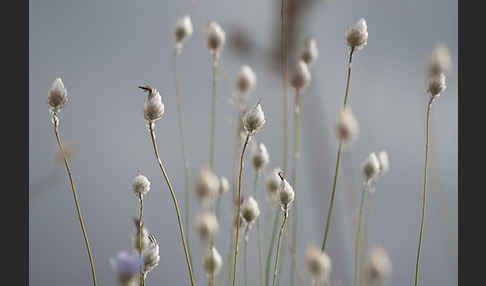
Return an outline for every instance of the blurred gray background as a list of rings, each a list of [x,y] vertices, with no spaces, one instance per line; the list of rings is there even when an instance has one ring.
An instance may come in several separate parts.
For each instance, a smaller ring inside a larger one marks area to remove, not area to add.
[[[173,27],[177,19],[187,13],[191,15],[195,31],[193,37],[185,44],[180,62],[186,134],[191,170],[191,185],[198,168],[208,163],[211,83],[210,55],[205,44],[204,33],[209,20],[217,20],[226,31],[228,42],[222,54],[222,67],[226,77],[218,77],[215,173],[231,178],[234,151],[235,108],[228,102],[240,64],[249,64],[258,76],[257,90],[248,98],[251,105],[261,98],[267,122],[255,139],[266,144],[272,160],[268,169],[282,165],[282,101],[281,78],[272,59],[279,44],[279,1],[98,1],[47,0],[29,2],[29,82],[30,86],[29,169],[29,264],[31,285],[89,285],[91,281],[89,265],[65,169],[54,160],[57,148],[46,102],[47,90],[55,77],[61,77],[68,89],[69,102],[60,115],[62,140],[73,143],[72,170],[94,257],[99,285],[114,285],[116,281],[108,260],[123,249],[129,249],[131,237],[135,230],[131,218],[138,214],[138,202],[130,188],[138,168],[152,181],[152,189],[145,199],[145,223],[160,241],[160,264],[148,277],[147,284],[189,284],[172,201],[155,160],[142,114],[144,95],[136,86],[148,83],[160,90],[166,107],[165,117],[156,124],[160,152],[182,207],[185,203],[183,167],[178,130],[175,90],[172,71]],[[312,83],[303,97],[302,153],[298,182],[299,226],[298,267],[305,274],[305,247],[312,243],[320,245],[328,208],[337,147],[334,126],[344,95],[347,51],[344,41],[345,30],[362,16],[368,21],[369,44],[354,55],[349,101],[360,124],[360,136],[350,150],[344,153],[328,247],[333,266],[331,279],[339,285],[351,285],[353,272],[354,222],[361,184],[361,164],[370,152],[387,149],[391,162],[391,171],[378,182],[370,219],[369,246],[383,245],[390,254],[393,268],[388,285],[409,285],[413,282],[422,194],[425,133],[426,87],[426,60],[437,43],[445,43],[451,51],[454,67],[447,79],[447,91],[434,103],[431,119],[430,179],[420,279],[421,285],[457,285],[457,95],[457,0],[330,1],[302,1],[290,40],[289,66],[291,70],[306,35],[315,36],[321,55],[312,70]],[[220,234],[215,244],[225,258],[228,247],[231,202],[229,192],[224,199]],[[191,241],[195,274],[199,285],[206,283],[201,267],[202,245],[191,230]],[[257,284],[256,231],[250,235],[250,284]],[[254,172],[248,163],[244,173],[244,192],[251,192]],[[290,260],[287,254],[280,285],[288,285]],[[265,200],[259,200],[264,217],[271,214]],[[192,220],[199,207],[194,198],[190,203]],[[243,268],[240,262],[239,281],[243,283]],[[220,275],[227,273],[226,264]]]

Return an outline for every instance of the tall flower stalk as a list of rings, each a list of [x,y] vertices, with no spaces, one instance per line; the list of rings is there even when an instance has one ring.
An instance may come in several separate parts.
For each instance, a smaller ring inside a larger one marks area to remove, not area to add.
[[[258,218],[256,222],[257,226],[258,246],[258,258],[259,272],[259,276],[260,286],[263,286],[264,282],[263,277],[263,256],[262,235],[260,222],[260,218]],[[257,199],[257,188],[258,184],[259,172],[256,172],[254,182],[254,197],[256,201]]]
[[[80,208],[78,201],[77,194],[73,180],[71,171],[66,154],[63,147],[59,133],[59,119],[57,115],[58,113],[68,101],[67,95],[67,91],[64,86],[61,78],[57,78],[52,84],[51,88],[49,90],[47,99],[47,103],[49,106],[51,112],[55,135],[59,149],[63,159],[64,163],[70,182],[76,209],[84,240],[88,255],[92,274],[93,284],[95,286],[97,285],[94,265],[93,258],[84,224],[83,217],[81,213]]]

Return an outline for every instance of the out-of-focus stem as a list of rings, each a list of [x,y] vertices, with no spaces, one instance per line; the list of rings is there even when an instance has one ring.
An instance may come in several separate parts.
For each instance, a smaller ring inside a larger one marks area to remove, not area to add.
[[[359,213],[358,217],[355,244],[355,251],[354,264],[355,262],[354,269],[354,286],[357,286],[358,280],[359,260],[359,254],[360,238],[361,228],[362,214],[367,191],[365,187],[362,191],[360,203]]]
[[[214,158],[215,136],[216,114],[216,85],[217,69],[218,65],[217,56],[215,53],[213,56],[212,70],[213,74],[212,89],[212,101],[211,118],[211,122],[210,155],[210,167],[213,172],[214,170]]]
[[[280,230],[279,234],[277,247],[275,260],[274,269],[273,282],[273,286],[277,285],[276,284],[276,281],[278,269],[278,261],[280,249],[280,245],[282,234],[284,230],[288,215],[288,210],[285,210],[284,212],[284,216]]]
[[[260,217],[258,217],[256,222],[257,226],[258,246],[258,256],[259,270],[260,286],[263,286],[264,283],[263,278],[263,261],[262,236],[260,222]],[[254,197],[256,201],[257,199],[257,188],[258,182],[259,172],[256,172],[255,176],[254,185]]]
[[[143,212],[143,195],[141,194],[139,194],[140,207],[139,214],[139,252],[141,257],[142,255],[142,232]],[[141,266],[140,277],[140,286],[142,286],[144,285],[144,281],[143,262]]]
[[[266,268],[265,285],[267,286],[269,285],[270,273],[271,257],[272,259],[273,248],[276,236],[276,234],[278,230],[278,224],[280,217],[280,210],[278,206],[276,209],[274,223],[273,222],[272,237],[271,235],[270,243],[266,260]]]

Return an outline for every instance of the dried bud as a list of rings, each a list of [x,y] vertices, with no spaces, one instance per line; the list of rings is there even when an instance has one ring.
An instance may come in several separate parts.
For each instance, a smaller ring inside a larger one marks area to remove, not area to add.
[[[180,18],[177,22],[175,26],[174,32],[175,40],[177,44],[182,44],[183,41],[191,36],[193,32],[193,27],[191,19],[189,15],[185,15],[184,17]]]
[[[345,37],[348,45],[349,47],[356,49],[360,49],[364,47],[367,43],[368,36],[367,25],[366,20],[362,18],[347,30]]]
[[[159,93],[156,89],[149,86],[140,86],[140,88],[148,92],[148,96],[143,108],[145,121],[146,119],[148,123],[153,123],[161,118],[164,112],[164,105],[162,101]]]
[[[155,268],[158,264],[160,260],[159,251],[159,246],[154,236],[152,235],[149,236],[150,242],[149,246],[145,249],[144,249],[142,253],[144,266],[143,269],[144,275],[146,275]]]
[[[308,65],[302,60],[300,60],[297,65],[291,79],[291,85],[296,89],[301,89],[307,87],[311,79],[311,73],[310,73]]]
[[[368,261],[364,266],[363,276],[366,283],[366,285],[383,285],[388,278],[391,272],[391,262],[387,253],[383,248],[379,247],[371,250]]]
[[[237,76],[236,83],[237,90],[242,94],[247,94],[252,91],[253,91],[256,85],[256,80],[257,80],[256,76],[254,72],[249,66],[245,65],[241,66],[240,71]]]
[[[199,173],[196,179],[195,186],[195,193],[198,198],[202,203],[206,203],[211,201],[218,195],[220,186],[219,178],[215,175],[209,167],[203,166],[205,167],[200,168]]]
[[[329,278],[332,266],[331,265],[331,261],[328,255],[315,246],[311,245],[307,248],[306,255],[306,260],[309,273],[315,281],[328,280]]]
[[[305,62],[308,66],[309,67],[317,60],[319,53],[317,46],[317,44],[314,38],[308,37],[305,41],[305,45],[301,55],[301,60]]]
[[[380,175],[382,175],[388,172],[390,167],[389,166],[389,158],[387,153],[384,149],[383,151],[378,152],[377,157],[379,161],[380,165],[380,172],[379,170]]]
[[[55,113],[59,112],[62,108],[67,102],[68,100],[67,95],[67,91],[64,86],[62,81],[61,78],[57,78],[52,84],[51,87],[48,92],[47,103],[48,104],[51,111]]]
[[[242,204],[241,209],[241,216],[245,221],[248,225],[250,225],[257,219],[260,214],[260,212],[257,201],[251,196]]]
[[[219,24],[213,21],[212,20],[209,24],[207,32],[207,45],[210,50],[214,53],[218,53],[222,50],[225,43],[225,33]]]
[[[265,119],[263,111],[260,103],[258,103],[255,107],[251,109],[245,114],[244,119],[244,126],[247,132],[249,132],[252,134],[256,132],[260,129],[262,128],[265,123]]]
[[[267,193],[267,195],[270,201],[276,201],[278,197],[278,192],[280,188],[281,183],[281,179],[278,174],[281,172],[281,168],[275,168],[266,176],[265,181],[265,189]]]
[[[445,76],[442,72],[441,74],[429,77],[428,90],[429,93],[433,96],[440,96],[441,93],[446,89]]]
[[[282,210],[287,211],[290,206],[294,200],[295,194],[295,193],[292,187],[288,182],[283,176],[282,172],[280,172],[279,175],[281,179],[281,181],[279,193],[279,199]]]
[[[452,65],[452,60],[448,49],[445,45],[439,44],[435,49],[429,59],[428,66],[428,70],[429,76],[436,76],[442,73],[447,73],[451,71]]]
[[[380,168],[380,164],[378,158],[374,152],[372,152],[367,158],[363,164],[362,171],[366,181],[368,182],[374,179],[379,173]]]
[[[136,177],[133,180],[132,187],[133,191],[137,196],[141,195],[142,196],[146,194],[150,189],[150,184],[151,184],[147,177],[146,177],[140,173],[138,173]]]
[[[203,212],[196,217],[196,221],[195,224],[196,230],[201,240],[207,242],[215,238],[215,237],[219,230],[219,224],[217,219],[215,215],[210,212]]]
[[[220,197],[229,190],[230,187],[228,179],[225,177],[220,177],[219,190],[219,195]]]
[[[209,277],[211,275],[215,275],[218,273],[222,266],[223,261],[221,256],[214,246],[209,248],[206,254],[203,259],[203,268],[206,273]]]
[[[257,147],[252,159],[252,162],[254,167],[257,172],[261,172],[269,162],[269,155],[267,150],[264,144],[260,143]]]
[[[354,115],[349,107],[346,107],[341,111],[337,125],[337,134],[339,139],[346,143],[354,141],[358,134],[359,130],[358,123]]]

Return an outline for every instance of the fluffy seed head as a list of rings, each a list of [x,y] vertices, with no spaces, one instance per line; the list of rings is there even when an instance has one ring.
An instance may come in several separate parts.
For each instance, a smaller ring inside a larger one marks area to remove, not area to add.
[[[303,60],[299,60],[295,69],[292,75],[291,82],[292,87],[296,89],[301,89],[307,87],[311,79],[311,74],[308,66]]]
[[[225,177],[220,177],[219,191],[219,195],[220,197],[229,190],[230,186],[228,179]]]
[[[331,261],[328,255],[315,246],[310,244],[306,251],[306,260],[308,271],[312,278],[318,281],[322,280],[328,280],[331,270]]]
[[[142,195],[142,196],[146,194],[150,189],[150,184],[151,184],[147,177],[146,177],[140,173],[138,173],[136,177],[133,180],[132,187],[133,191],[137,196]]]
[[[382,247],[378,247],[371,250],[368,260],[364,267],[363,275],[367,285],[382,285],[388,278],[391,272],[391,262],[389,257],[386,251]]]
[[[139,254],[135,251],[120,251],[115,258],[110,258],[110,263],[113,270],[116,273],[118,282],[122,285],[133,285],[133,281],[136,281],[136,277],[138,276],[142,263],[142,260]]]
[[[262,128],[265,123],[265,117],[260,103],[258,103],[258,104],[247,112],[244,117],[244,126],[247,132],[249,132],[252,134],[256,132]]]
[[[345,36],[347,44],[352,48],[357,49],[361,49],[367,44],[368,34],[367,28],[367,24],[364,18],[361,18],[361,19],[348,29]]]
[[[245,65],[244,65],[242,66],[241,66],[240,70],[237,76],[236,83],[237,90],[242,94],[247,94],[252,91],[253,91],[256,85],[257,78],[254,72],[249,66]]]
[[[354,115],[349,107],[345,107],[341,112],[338,120],[337,127],[337,135],[339,139],[346,143],[354,141],[358,135],[359,129],[358,123]]]
[[[374,179],[379,173],[380,171],[380,163],[378,158],[374,152],[372,152],[367,158],[363,164],[362,171],[366,181],[370,181]]]
[[[144,117],[147,122],[152,123],[160,119],[164,113],[164,105],[161,99],[160,93],[156,89],[149,86],[140,86],[140,88],[148,92],[148,96],[144,104],[143,110],[144,112]]]
[[[47,103],[48,104],[51,111],[55,113],[59,112],[62,108],[67,102],[68,100],[67,95],[67,91],[62,82],[61,78],[57,78],[52,84],[48,92]]]
[[[251,224],[257,219],[260,214],[260,212],[257,201],[251,196],[242,204],[241,209],[241,216],[245,221],[246,223],[250,225]]]
[[[446,89],[445,76],[442,72],[441,74],[429,77],[428,88],[428,92],[433,96],[440,96],[441,93]]]
[[[219,230],[219,225],[218,221],[216,217],[213,213],[209,212],[203,212],[196,217],[196,221],[195,224],[196,230],[201,240],[207,242],[211,240],[212,239],[214,239]]]
[[[181,44],[183,41],[191,36],[193,32],[193,27],[191,19],[189,15],[185,15],[185,16],[181,18],[177,21],[175,26],[174,33],[176,43]]]
[[[150,242],[149,246],[145,249],[144,249],[142,253],[144,266],[143,269],[144,274],[146,275],[155,268],[158,264],[160,260],[159,251],[159,246],[155,238],[155,236],[151,235],[149,236]]]
[[[221,256],[215,247],[214,246],[210,248],[209,248],[206,254],[203,259],[203,268],[207,275],[215,275],[218,273],[222,266],[223,261]]]
[[[254,167],[257,172],[261,172],[269,162],[269,155],[265,145],[263,143],[259,143],[253,156],[252,161]]]
[[[377,157],[379,161],[380,165],[380,169],[379,174],[382,175],[388,172],[390,167],[389,166],[389,158],[387,153],[385,150],[381,150],[383,151],[378,152]]]
[[[274,201],[278,198],[278,194],[280,187],[281,183],[281,179],[279,176],[280,171],[281,173],[281,168],[275,168],[266,176],[265,181],[265,189],[267,193],[267,195],[270,201]]]
[[[301,55],[301,60],[305,62],[309,67],[317,60],[319,53],[315,39],[311,37],[307,37],[305,41],[305,45]]]
[[[279,175],[281,179],[281,182],[279,192],[279,199],[281,207],[285,212],[290,206],[294,200],[295,196],[295,193],[292,187],[288,182],[283,176],[282,172],[280,172]]]
[[[428,70],[429,76],[436,76],[442,73],[447,73],[451,71],[452,65],[452,60],[450,55],[449,50],[444,44],[438,44],[432,54],[429,58],[428,65]]]
[[[200,168],[195,184],[195,193],[198,198],[200,202],[204,204],[211,201],[217,196],[219,192],[220,184],[219,178],[215,175],[209,167],[203,166],[205,167]]]
[[[218,53],[222,50],[225,43],[225,33],[219,24],[213,21],[212,20],[209,24],[207,32],[207,45],[210,50],[214,53]]]

